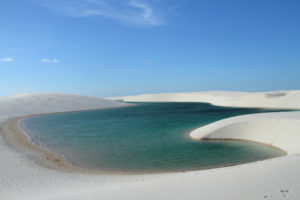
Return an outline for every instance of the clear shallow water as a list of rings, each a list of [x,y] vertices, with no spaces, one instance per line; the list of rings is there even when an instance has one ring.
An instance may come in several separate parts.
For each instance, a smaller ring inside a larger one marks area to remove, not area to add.
[[[271,110],[218,107],[202,103],[140,103],[135,106],[109,109],[45,115],[26,118],[20,121],[20,126],[29,136],[34,143],[49,149],[64,156],[69,162],[86,168],[107,170],[112,171],[145,172],[182,171],[227,166],[255,161],[285,155],[283,152],[265,145],[241,141],[195,141],[190,139],[187,134],[194,129],[221,119],[233,116],[252,113],[266,112]]]

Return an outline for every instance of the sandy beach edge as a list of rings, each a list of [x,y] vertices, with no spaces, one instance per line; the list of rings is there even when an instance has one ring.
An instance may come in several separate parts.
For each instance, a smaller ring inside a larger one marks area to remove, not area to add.
[[[14,117],[9,119],[4,122],[1,128],[2,135],[4,140],[10,147],[16,151],[23,153],[28,158],[38,164],[44,167],[57,170],[68,172],[73,172],[88,173],[88,170],[83,169],[73,165],[68,162],[60,155],[34,144],[30,142],[28,137],[22,131],[19,127],[18,122],[23,119],[31,116],[24,116],[20,117]]]
[[[130,175],[153,174],[159,174],[165,172],[141,172],[119,171],[115,170],[113,171],[98,169],[91,169],[78,166],[69,161],[61,155],[41,146],[35,144],[30,141],[29,137],[19,125],[20,120],[31,117],[38,116],[53,114],[66,113],[70,112],[58,112],[56,113],[50,113],[29,115],[17,117],[13,117],[8,119],[4,122],[0,128],[4,142],[12,149],[18,152],[23,154],[31,161],[43,167],[55,170],[72,173],[88,174],[101,175]],[[167,172],[170,173],[175,173],[179,171],[175,171],[173,172]],[[78,111],[69,111],[72,112],[79,112],[83,110]]]
[[[135,172],[113,171],[97,169],[90,169],[81,167],[73,164],[61,155],[52,151],[51,150],[32,143],[26,133],[22,129],[19,124],[20,120],[31,117],[44,115],[55,114],[59,113],[46,113],[44,114],[37,114],[10,118],[4,122],[1,128],[2,135],[5,142],[13,149],[24,154],[29,159],[39,165],[43,167],[61,171],[65,172],[74,173],[102,175],[104,174],[109,175],[109,174],[116,175],[127,175],[158,174],[175,173],[188,171],[209,170],[213,169],[233,167],[239,165],[245,165],[259,162],[267,160],[277,159],[283,156],[278,157],[260,160],[245,163],[235,164],[223,166],[189,170],[179,170],[164,172]],[[204,138],[200,139],[194,138],[188,132],[187,136],[192,140],[235,140],[240,141],[251,142],[266,145],[279,150],[285,153],[284,157],[289,154],[285,151],[275,146],[264,143],[251,140],[228,138],[230,139],[222,138]],[[74,112],[80,112],[78,111],[71,111]],[[68,113],[67,111],[62,113]],[[195,130],[199,128],[193,129]]]

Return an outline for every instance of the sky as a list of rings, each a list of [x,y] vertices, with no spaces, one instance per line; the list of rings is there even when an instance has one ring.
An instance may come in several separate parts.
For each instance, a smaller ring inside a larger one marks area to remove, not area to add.
[[[300,0],[294,0],[130,0],[1,0],[0,5],[0,96],[6,96],[18,93],[33,92],[51,92],[68,93],[102,97],[167,92],[184,92],[217,90],[254,91],[287,90],[300,89]]]

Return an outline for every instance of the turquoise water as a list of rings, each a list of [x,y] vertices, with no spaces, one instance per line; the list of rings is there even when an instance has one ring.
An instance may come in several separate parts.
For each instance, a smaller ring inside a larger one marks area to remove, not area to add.
[[[87,168],[113,171],[136,172],[150,172],[181,171],[210,168],[240,164],[284,155],[283,152],[265,145],[255,143],[239,141],[195,141],[188,138],[188,133],[194,129],[221,119],[233,116],[252,113],[266,112],[271,110],[218,107],[202,103],[140,103],[134,106],[101,110],[86,111],[56,114],[38,116],[26,118],[20,121],[20,126],[29,136],[34,143],[49,149],[64,156],[66,160],[76,165]]]

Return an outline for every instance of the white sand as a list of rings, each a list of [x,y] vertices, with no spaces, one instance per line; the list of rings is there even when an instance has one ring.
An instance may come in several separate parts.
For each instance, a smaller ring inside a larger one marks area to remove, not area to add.
[[[208,125],[199,128],[191,132],[190,136],[195,139],[207,138],[208,139],[234,139],[249,140],[266,144],[279,148],[285,151],[289,154],[300,154],[300,112],[292,112],[290,113],[284,112],[282,113],[273,113],[255,114],[235,117],[224,119]]]
[[[296,109],[300,109],[300,91],[299,90],[295,91],[283,91],[261,92],[254,93],[248,92],[229,92],[223,91],[201,92],[179,93],[170,93],[150,94],[133,96],[117,97],[111,97],[107,99],[115,100],[122,100],[126,102],[203,102],[210,103],[216,105],[222,106],[239,107],[254,107],[275,108]]]
[[[207,199],[226,199],[230,200],[255,199],[300,199],[300,159],[299,155],[300,143],[300,111],[293,112],[272,113],[248,115],[226,119],[200,128],[191,133],[192,137],[197,138],[207,137],[214,138],[228,138],[247,139],[274,145],[288,152],[287,156],[280,158],[263,161],[231,167],[199,171],[150,175],[96,175],[65,172],[44,167],[33,161],[32,155],[10,147],[0,137],[0,199],[106,199]],[[13,96],[0,99],[0,126],[10,117],[26,115],[110,107],[115,106],[123,106],[127,104],[95,98],[72,95],[54,94],[24,94],[26,95]],[[253,107],[292,108],[300,108],[300,91],[285,91],[283,92],[259,93],[213,92],[147,95],[132,97],[121,97],[129,101],[183,101],[208,102],[219,105]]]

